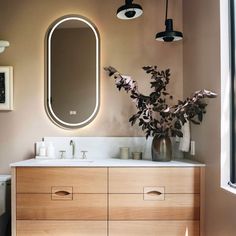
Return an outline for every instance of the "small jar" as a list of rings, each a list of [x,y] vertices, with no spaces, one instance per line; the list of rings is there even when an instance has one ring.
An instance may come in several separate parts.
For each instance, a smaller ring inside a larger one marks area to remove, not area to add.
[[[120,159],[129,159],[129,147],[120,147]]]
[[[132,152],[132,158],[135,160],[142,160],[142,152]]]

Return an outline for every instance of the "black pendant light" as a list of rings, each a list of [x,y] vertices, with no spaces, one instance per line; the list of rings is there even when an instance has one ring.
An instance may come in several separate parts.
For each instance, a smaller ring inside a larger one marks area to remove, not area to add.
[[[156,36],[156,40],[160,41],[169,42],[175,41],[182,40],[183,36],[182,32],[176,31],[173,30],[173,19],[167,19],[168,9],[168,0],[166,0],[166,11],[165,22],[166,30],[162,32],[157,33]]]
[[[142,15],[143,11],[142,7],[138,4],[131,3],[134,1],[132,0],[125,0],[125,5],[122,6],[118,8],[117,12],[117,16],[120,20],[121,19],[127,20],[136,18]]]

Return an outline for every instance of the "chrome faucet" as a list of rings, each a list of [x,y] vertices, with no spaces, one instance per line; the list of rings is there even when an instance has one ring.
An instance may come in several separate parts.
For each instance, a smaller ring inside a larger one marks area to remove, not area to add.
[[[72,157],[74,160],[75,156],[75,142],[72,140],[70,140],[70,146],[72,146]]]

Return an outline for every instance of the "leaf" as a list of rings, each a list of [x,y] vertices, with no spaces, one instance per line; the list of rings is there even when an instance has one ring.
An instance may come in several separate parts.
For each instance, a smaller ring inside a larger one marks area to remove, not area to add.
[[[183,137],[183,133],[179,130],[175,130],[176,135],[179,137]]]
[[[146,137],[145,135],[146,138],[147,140],[150,135],[150,133],[149,129],[146,133]]]
[[[148,74],[152,72],[153,70],[151,68],[150,70],[146,70],[146,74],[147,72]]]
[[[165,71],[166,77],[168,77],[172,74],[170,74],[170,69],[168,69]]]
[[[166,96],[170,94],[166,92],[162,92],[163,95]]]
[[[199,105],[199,108],[203,109],[208,106],[207,105],[206,103],[202,103],[202,101]]]
[[[175,128],[177,129],[181,129],[182,125],[181,127],[181,123],[180,120],[176,120],[175,124],[174,125]]]
[[[154,87],[160,86],[160,83],[155,81],[156,82],[151,82],[151,88]]]
[[[201,112],[199,113],[198,114],[198,119],[201,123],[203,119],[203,113]]]
[[[181,114],[179,118],[181,120],[182,124],[185,124],[186,122],[186,118],[185,120],[184,114]]]
[[[130,116],[129,123],[130,121],[132,126],[140,116],[142,113],[142,111],[140,111],[138,112],[131,117]]]
[[[168,113],[169,115],[170,111],[170,108],[168,107],[164,110],[163,111],[164,113]]]
[[[152,92],[150,95],[151,98],[155,98],[160,96],[160,93],[158,92]]]
[[[144,122],[143,118],[142,120],[141,118],[139,121],[139,126],[142,126]]]
[[[104,70],[108,72],[109,73],[109,77],[110,76],[114,75],[117,71],[114,67],[108,66],[109,67],[104,67]]]
[[[151,66],[143,66],[142,69],[146,71],[147,70],[149,70],[153,67]]]
[[[210,93],[206,95],[208,98],[216,98],[217,96],[217,94],[215,93],[211,93],[213,92]]]
[[[196,121],[197,120],[190,119],[190,121],[197,125],[200,125],[200,122]]]
[[[205,90],[204,88],[203,93],[209,98],[213,98],[217,97],[217,94],[211,91]]]

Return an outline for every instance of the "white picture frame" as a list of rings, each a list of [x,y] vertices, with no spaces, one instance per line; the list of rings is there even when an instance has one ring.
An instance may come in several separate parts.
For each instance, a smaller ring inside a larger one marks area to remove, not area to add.
[[[11,66],[0,66],[0,110],[5,111],[3,110],[8,111],[13,110],[13,67]]]

